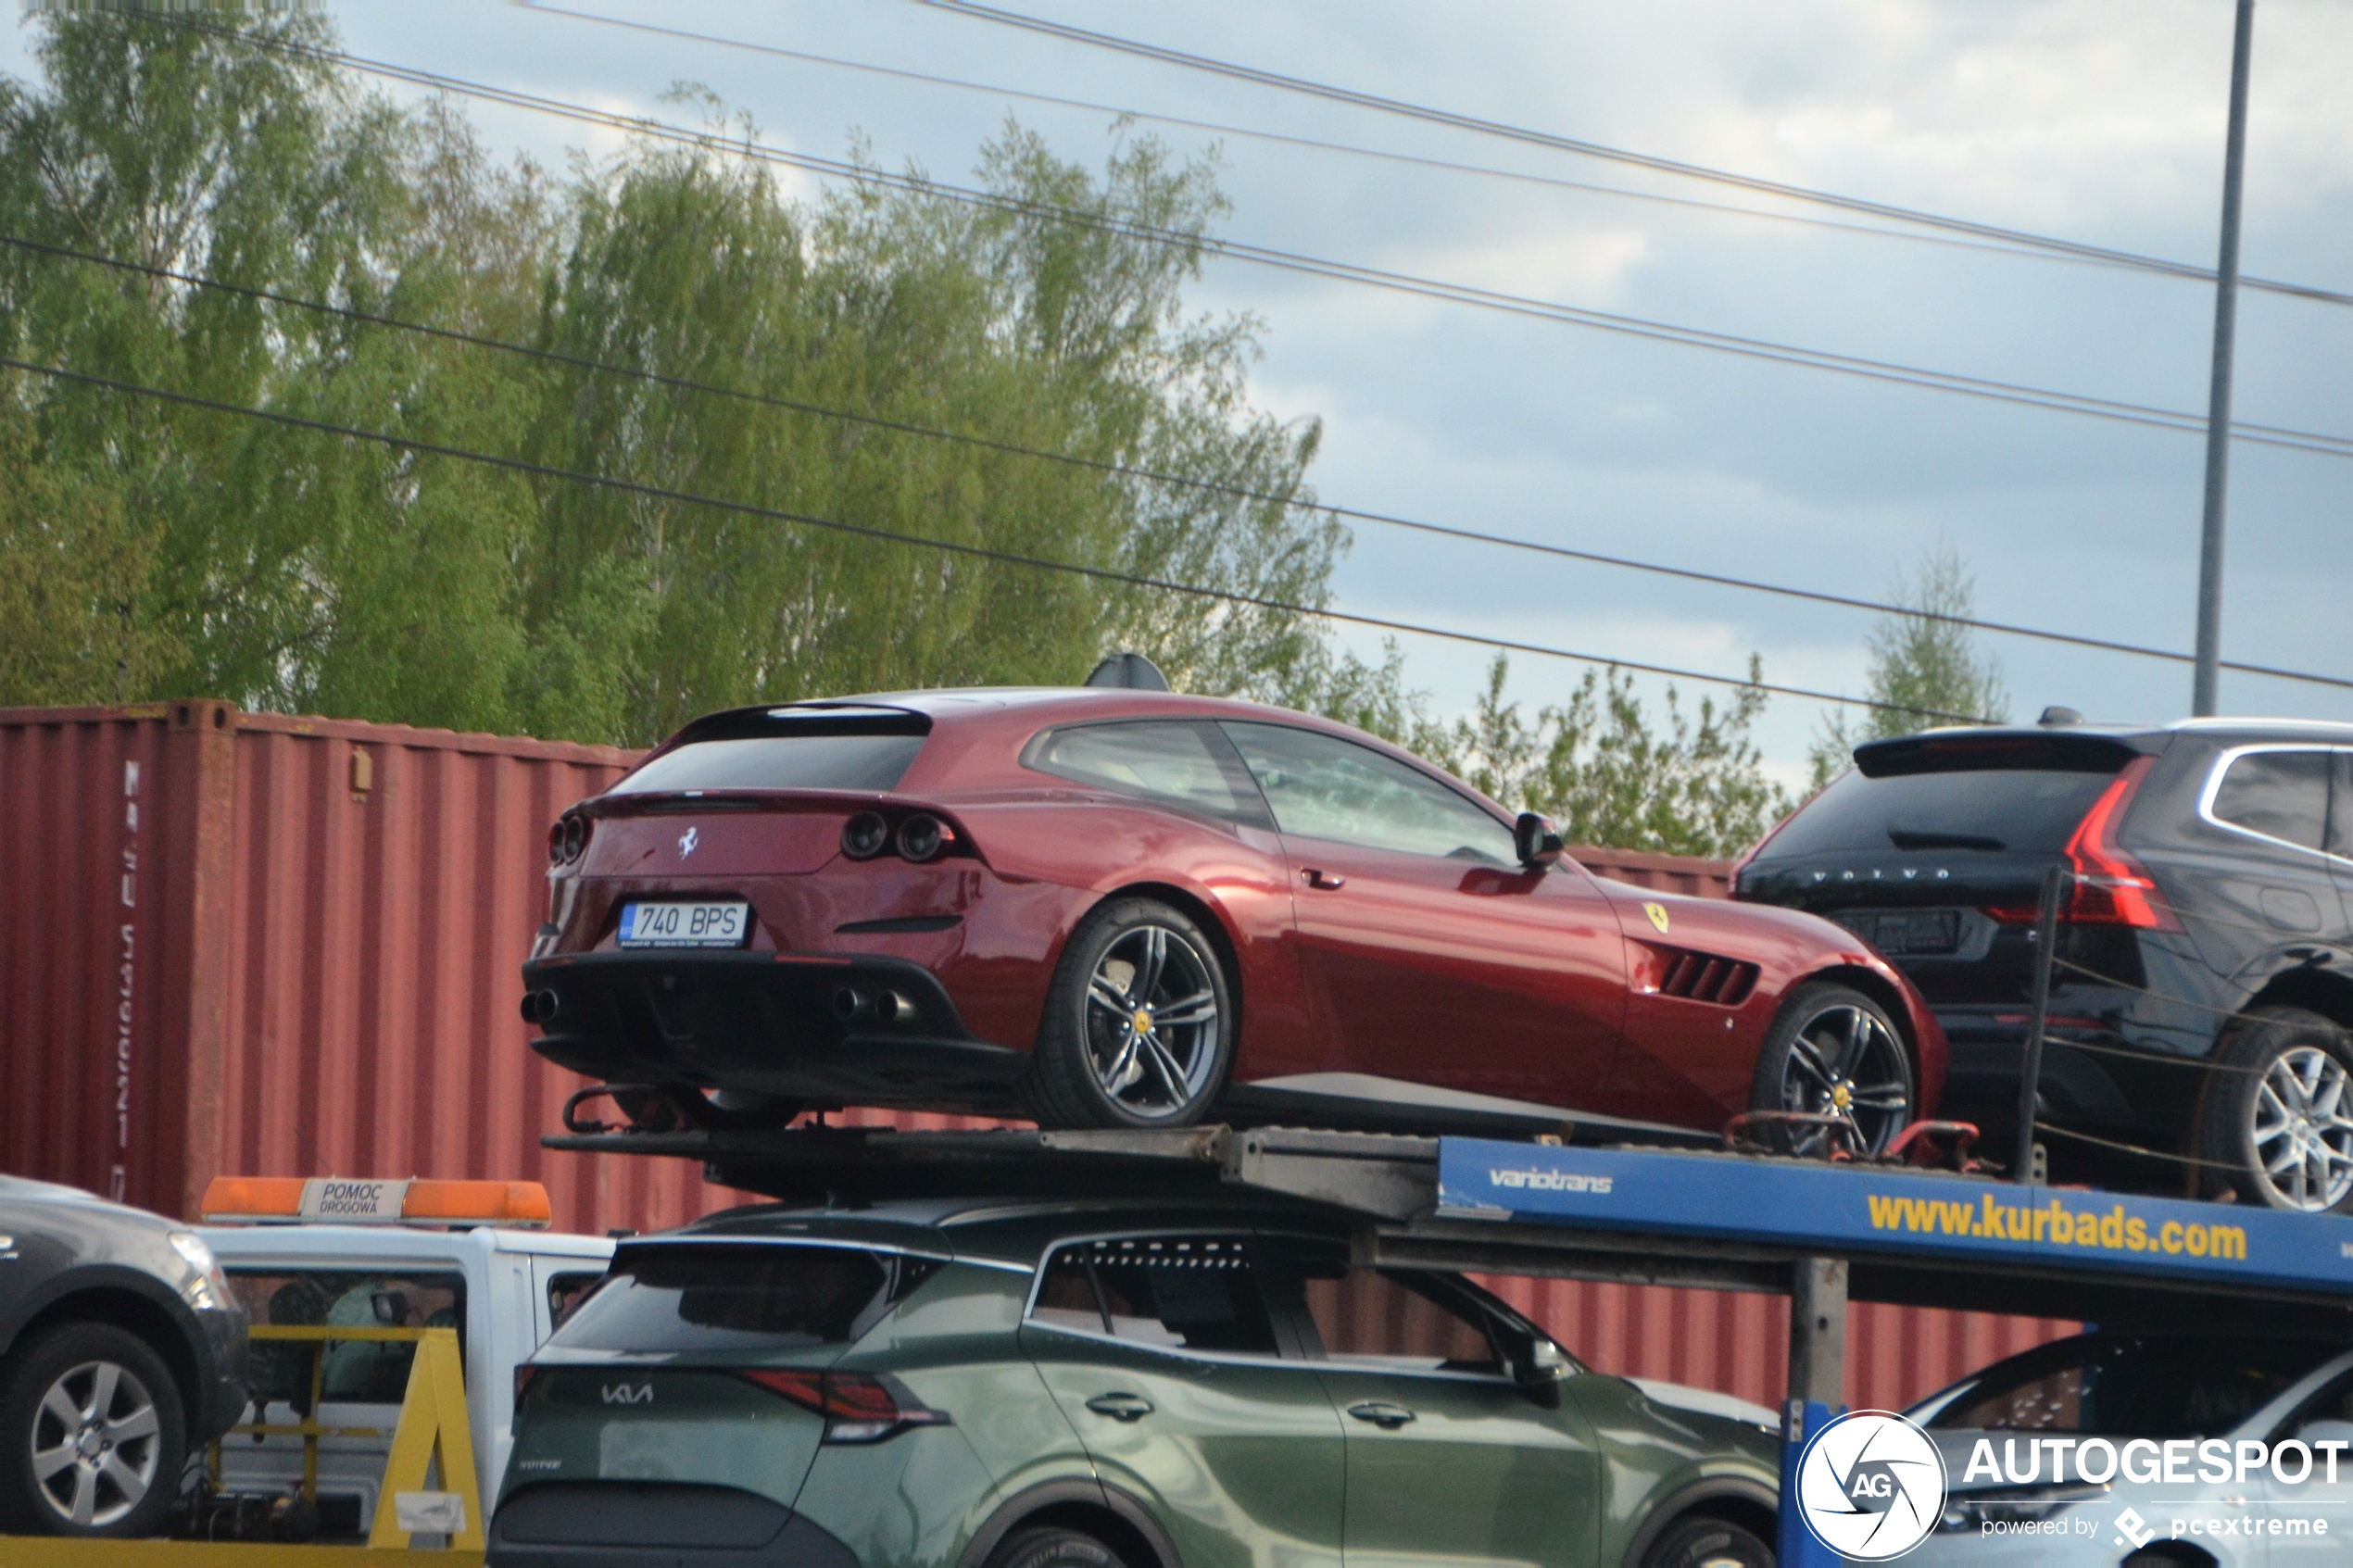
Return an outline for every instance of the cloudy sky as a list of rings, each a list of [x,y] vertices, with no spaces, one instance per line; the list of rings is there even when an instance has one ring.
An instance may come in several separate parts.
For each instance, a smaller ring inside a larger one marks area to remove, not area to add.
[[[1071,157],[1099,161],[1111,144],[1104,114],[1007,98],[1007,88],[1612,188],[1591,192],[1162,126],[1146,127],[1187,152],[1222,144],[1231,239],[1685,326],[2203,414],[2213,303],[2201,282],[1631,199],[1629,191],[1862,223],[1874,220],[1276,91],[894,0],[777,0],[765,6],[570,0],[579,10],[988,84],[994,92],[926,85],[507,6],[331,6],[352,52],[573,101],[678,120],[661,95],[680,81],[707,85],[778,145],[837,156],[861,132],[879,160],[960,181],[1009,111]],[[1314,482],[1331,502],[1817,589],[1874,597],[1943,536],[1975,570],[1982,615],[2185,650],[2192,635],[2203,438],[1649,342],[1225,261],[1212,263],[1197,301],[1265,321],[1257,401],[1327,430]],[[1943,214],[2209,266],[2215,255],[2232,22],[2230,0],[1676,0],[1428,5],[1294,0],[1000,0],[1031,15],[1558,134]],[[1337,586],[1344,608],[1696,670],[1737,673],[1754,649],[1772,681],[1853,693],[1863,684],[1868,615],[1361,525]],[[2266,0],[2257,14],[2244,264],[2249,275],[2353,291],[2353,2]],[[2353,676],[2353,459],[2238,443],[2233,453],[2224,657]],[[2353,307],[2250,291],[2242,296],[2236,410],[2241,420],[2353,436]],[[2062,701],[2097,717],[2168,719],[2187,711],[2188,667],[1993,637],[2019,717]],[[569,147],[608,153],[613,138],[577,124],[473,105],[488,140],[562,168]],[[2353,692],[2225,673],[2224,710],[2353,719]],[[1448,709],[1466,703],[1484,660],[1475,648],[1407,637],[1410,674]],[[1761,734],[1776,771],[1797,778],[1819,705],[1778,697]],[[1521,656],[1513,686],[1541,701],[1580,667]]]

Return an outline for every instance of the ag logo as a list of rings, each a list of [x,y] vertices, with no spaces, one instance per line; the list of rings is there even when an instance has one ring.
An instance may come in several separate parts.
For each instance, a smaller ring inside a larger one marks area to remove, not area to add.
[[[601,1395],[604,1404],[635,1405],[651,1402],[654,1397],[654,1388],[649,1383],[635,1386],[626,1384],[602,1386]]]
[[[1669,912],[1664,905],[1655,902],[1644,902],[1642,909],[1653,925],[1663,935],[1669,930]]]
[[[1812,1535],[1833,1552],[1856,1562],[1885,1562],[1911,1550],[1931,1533],[1944,1509],[1948,1480],[1941,1454],[1920,1428],[1899,1415],[1882,1411],[1857,1411],[1830,1422],[1812,1435],[1799,1461],[1797,1491],[1802,1519]]]

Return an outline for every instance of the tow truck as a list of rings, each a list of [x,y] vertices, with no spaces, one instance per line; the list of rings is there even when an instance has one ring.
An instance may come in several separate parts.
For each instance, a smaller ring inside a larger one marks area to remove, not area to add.
[[[2353,1341],[2353,1220],[2047,1185],[2032,1163],[2005,1180],[1981,1169],[1936,1170],[1889,1160],[1802,1159],[1745,1149],[1626,1147],[1614,1126],[1568,1123],[1537,1140],[1232,1126],[1128,1131],[927,1131],[812,1127],[783,1131],[617,1130],[568,1115],[565,1133],[542,1138],[549,1149],[692,1159],[715,1184],[807,1204],[950,1193],[1126,1192],[1164,1200],[1239,1189],[1314,1204],[1350,1216],[1356,1263],[1784,1294],[1793,1307],[1777,1552],[1781,1568],[1826,1568],[1841,1560],[1802,1520],[1795,1485],[1806,1439],[1844,1410],[1845,1322],[1850,1299],[2059,1317],[2164,1331],[2229,1321],[2250,1334]]]
[[[355,1537],[370,1533],[417,1345],[402,1341],[271,1342],[271,1327],[455,1328],[460,1348],[479,1498],[495,1499],[509,1459],[515,1369],[547,1338],[564,1309],[603,1275],[615,1247],[612,1238],[553,1232],[547,1192],[537,1182],[334,1179],[222,1176],[208,1185],[199,1227],[258,1331],[252,1359],[255,1405],[218,1447],[212,1490],[232,1519],[277,1537]]]

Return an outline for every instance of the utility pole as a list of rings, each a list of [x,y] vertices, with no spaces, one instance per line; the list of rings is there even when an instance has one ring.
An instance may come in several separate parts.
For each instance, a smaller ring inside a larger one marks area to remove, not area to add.
[[[2237,0],[2227,137],[2207,443],[2194,672],[2193,717],[2209,717],[2217,713],[2224,533],[2246,126],[2254,0]]]

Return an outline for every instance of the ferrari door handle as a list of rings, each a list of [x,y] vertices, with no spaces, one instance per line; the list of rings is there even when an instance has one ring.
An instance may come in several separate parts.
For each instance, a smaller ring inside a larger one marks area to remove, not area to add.
[[[1345,885],[1345,877],[1336,873],[1329,873],[1319,869],[1308,868],[1302,871],[1302,878],[1309,887],[1320,890],[1337,890]]]
[[[1115,1392],[1100,1395],[1086,1401],[1086,1407],[1091,1411],[1125,1423],[1133,1423],[1152,1412],[1155,1407],[1147,1399],[1130,1393]]]
[[[1353,1418],[1372,1424],[1384,1430],[1394,1431],[1416,1420],[1416,1412],[1406,1407],[1383,1401],[1365,1401],[1348,1407],[1347,1413]]]

